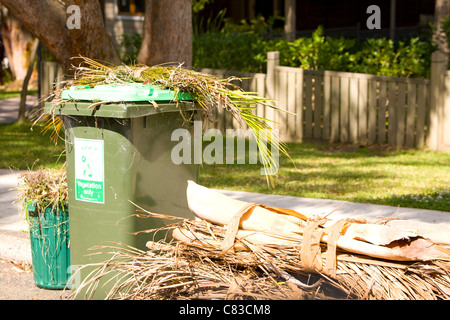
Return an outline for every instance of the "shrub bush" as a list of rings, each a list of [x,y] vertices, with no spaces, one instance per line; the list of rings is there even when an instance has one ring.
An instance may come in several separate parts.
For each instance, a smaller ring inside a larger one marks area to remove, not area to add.
[[[430,41],[424,41],[417,38],[412,38],[407,41],[400,41],[396,43],[392,40],[381,38],[383,39],[367,39],[363,44],[360,50],[356,51],[354,60],[359,63],[350,68],[351,71],[356,72],[390,76],[403,77],[421,77],[425,78],[429,77],[431,65],[431,55],[435,48]]]
[[[300,38],[291,42],[281,39],[264,40],[265,35],[250,28],[236,32],[230,26],[218,31],[195,34],[193,46],[193,67],[205,67],[250,72],[265,72],[267,51],[280,51],[280,64],[285,66],[298,67],[306,69],[343,71],[402,77],[429,77],[432,53],[435,49],[430,40],[422,40],[418,38],[395,42],[386,38],[376,39],[368,39],[359,44],[356,40],[339,37],[325,37],[323,28],[319,27],[310,38]]]
[[[310,38],[299,38],[290,42],[280,38],[266,39],[270,30],[270,24],[257,18],[253,24],[242,24],[238,26],[227,21],[222,15],[220,21],[212,20],[206,32],[200,32],[196,28],[193,41],[193,66],[197,68],[203,67],[248,72],[266,72],[267,51],[280,51],[280,65],[306,69],[321,70],[343,71],[401,77],[428,78],[430,73],[431,61],[431,55],[435,48],[431,40],[424,40],[416,37],[408,40],[395,42],[389,39],[381,38],[370,38],[361,43],[355,40],[341,37],[325,37],[323,27],[319,26]],[[120,45],[119,52],[123,61],[128,64],[136,63],[136,59],[142,40],[142,36],[125,34]],[[448,22],[446,31],[450,34],[450,22]]]
[[[118,48],[120,58],[124,63],[128,65],[132,64],[136,64],[137,58],[142,42],[143,36],[140,34],[136,34],[124,33],[119,43],[119,50]]]

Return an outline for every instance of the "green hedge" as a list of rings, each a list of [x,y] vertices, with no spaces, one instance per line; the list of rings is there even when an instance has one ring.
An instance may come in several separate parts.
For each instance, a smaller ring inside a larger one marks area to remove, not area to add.
[[[395,42],[384,38],[370,38],[361,43],[355,40],[341,37],[324,37],[323,28],[319,27],[309,38],[300,38],[290,42],[280,38],[269,40],[264,39],[264,34],[259,30],[240,29],[228,27],[221,29],[214,27],[212,32],[195,32],[193,43],[193,66],[199,68],[203,67],[248,72],[266,72],[267,51],[280,51],[280,64],[284,66],[298,67],[306,69],[342,71],[401,77],[428,78],[430,73],[431,61],[431,55],[435,48],[430,40],[422,40],[418,38]],[[122,60],[126,63],[135,63],[142,39],[140,35],[126,35],[122,39],[119,50]]]
[[[193,48],[193,66],[242,71],[249,72],[265,72],[268,51],[280,51],[280,65],[298,67],[306,69],[343,71],[365,73],[390,76],[424,78],[429,77],[431,61],[431,55],[435,48],[430,41],[417,38],[396,42],[383,38],[376,39],[372,38],[360,43],[353,39],[329,37],[324,36],[323,28],[319,27],[310,38],[300,38],[291,42],[281,39],[265,40],[262,34],[251,30],[238,32],[225,28],[219,31],[201,33],[194,35]]]

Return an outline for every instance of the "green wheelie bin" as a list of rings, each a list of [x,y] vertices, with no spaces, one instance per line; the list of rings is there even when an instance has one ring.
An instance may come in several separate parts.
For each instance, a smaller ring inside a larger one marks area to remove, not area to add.
[[[188,218],[194,218],[187,205],[186,192],[188,180],[198,181],[198,164],[174,164],[171,158],[171,150],[178,143],[170,138],[175,129],[183,128],[193,133],[193,119],[199,119],[200,115],[188,94],[179,95],[178,102],[174,102],[174,92],[140,84],[127,85],[98,85],[94,88],[84,87],[73,87],[62,92],[63,103],[46,103],[44,113],[63,117],[65,135],[67,172],[69,199],[70,247],[72,270],[85,265],[103,261],[109,257],[102,255],[92,254],[94,246],[125,244],[142,250],[146,249],[146,241],[162,239],[166,234],[162,231],[152,234],[136,232],[162,227],[167,221],[154,218],[143,218],[136,215],[139,207],[152,212]],[[72,281],[72,288],[76,288],[91,270],[84,267]],[[99,286],[91,299],[104,299],[109,288]],[[102,101],[101,105],[95,101]]]

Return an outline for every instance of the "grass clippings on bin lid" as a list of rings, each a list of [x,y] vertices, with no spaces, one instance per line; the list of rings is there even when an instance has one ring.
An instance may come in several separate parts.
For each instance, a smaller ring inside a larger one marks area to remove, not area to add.
[[[226,79],[220,79],[215,76],[184,68],[180,65],[163,64],[154,66],[136,65],[115,65],[99,62],[89,58],[80,56],[81,62],[78,67],[74,66],[74,77],[62,82],[63,87],[50,95],[47,100],[52,98],[55,105],[68,101],[61,99],[61,92],[75,86],[94,88],[97,85],[111,85],[139,83],[152,86],[157,86],[163,89],[174,90],[175,102],[179,103],[179,98],[187,95],[202,108],[204,114],[211,117],[213,108],[224,108],[240,123],[244,122],[252,132],[260,151],[261,161],[265,171],[268,183],[273,182],[270,172],[270,168],[277,167],[277,160],[272,152],[272,145],[276,146],[279,151],[288,156],[286,146],[280,142],[269,123],[274,121],[256,115],[253,111],[257,104],[264,105],[283,112],[288,112],[274,105],[272,100],[257,95],[253,92],[246,92],[232,81],[241,81],[236,77],[230,77]],[[58,133],[61,123],[51,114],[46,128]],[[98,106],[104,103],[119,102],[117,101],[97,101],[92,104]]]

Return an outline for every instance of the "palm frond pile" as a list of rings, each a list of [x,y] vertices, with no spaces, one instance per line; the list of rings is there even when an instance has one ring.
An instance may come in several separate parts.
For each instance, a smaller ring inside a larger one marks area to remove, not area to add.
[[[78,290],[87,289],[88,295],[93,293],[100,280],[107,275],[119,280],[109,294],[108,299],[301,299],[327,299],[331,298],[350,299],[450,299],[450,256],[449,243],[435,243],[410,230],[397,229],[382,223],[350,219],[335,221],[290,210],[238,201],[190,182],[187,193],[190,208],[199,219],[191,220],[147,212],[149,218],[181,219],[159,231],[170,231],[174,241],[147,242],[148,252],[128,247],[103,247],[111,254],[111,258],[99,264]]]

